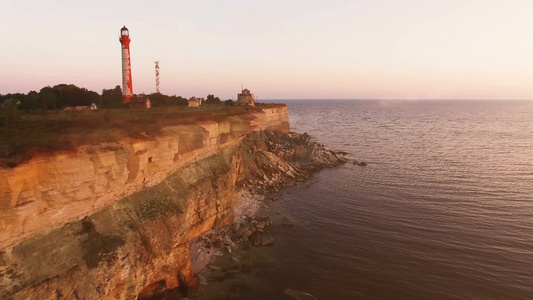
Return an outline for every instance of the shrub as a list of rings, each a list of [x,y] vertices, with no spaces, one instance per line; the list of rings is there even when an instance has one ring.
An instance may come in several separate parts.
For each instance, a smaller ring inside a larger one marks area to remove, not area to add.
[[[13,126],[18,121],[21,119],[21,112],[18,110],[17,105],[5,105],[0,111],[0,125],[3,126]]]

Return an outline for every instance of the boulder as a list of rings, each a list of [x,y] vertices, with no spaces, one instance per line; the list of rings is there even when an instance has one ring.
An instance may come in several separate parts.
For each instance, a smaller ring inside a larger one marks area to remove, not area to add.
[[[334,162],[338,161],[337,160],[337,157],[333,154],[329,152],[327,152],[327,154],[329,161]]]
[[[252,235],[252,231],[248,230],[244,232],[241,236],[245,241],[247,239]]]
[[[200,282],[200,283],[203,282],[207,282],[207,280],[203,275],[199,274],[197,275]]]
[[[291,220],[286,217],[283,217],[282,220],[282,225],[287,226],[292,226],[290,227],[294,226],[294,224]]]
[[[224,236],[223,239],[223,241],[226,246],[229,245],[233,244],[233,242],[229,236]]]
[[[243,237],[241,236],[247,231],[249,231],[250,227],[250,225],[242,225],[237,232],[237,234],[239,237]]]
[[[258,232],[254,234],[253,243],[254,246],[258,246],[262,244],[262,235],[264,235],[264,233],[262,234],[259,232]]]
[[[262,233],[261,240],[261,245],[263,246],[267,245],[272,244],[274,243],[274,239],[273,236],[268,232],[266,231]]]
[[[270,219],[270,217],[268,216],[256,216],[256,220],[260,222],[262,222],[269,221]]]

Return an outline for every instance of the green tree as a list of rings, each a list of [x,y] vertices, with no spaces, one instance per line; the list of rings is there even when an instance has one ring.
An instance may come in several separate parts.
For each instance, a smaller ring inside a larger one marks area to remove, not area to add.
[[[40,94],[35,91],[31,91],[21,99],[21,104],[19,107],[19,109],[27,110],[31,110],[38,109],[41,103]]]
[[[122,91],[121,87],[118,85],[113,89],[103,89],[101,99],[102,97],[102,101],[101,105],[104,107],[118,107],[122,106]]]
[[[174,106],[187,106],[188,104],[188,99],[184,98],[185,97],[179,96],[174,95],[169,97],[169,105]]]
[[[209,105],[214,104],[220,104],[221,102],[220,98],[218,97],[213,96],[215,95],[209,94],[208,95],[206,98],[206,99],[205,103]]]
[[[0,125],[5,126],[11,126],[17,122],[21,117],[21,113],[18,109],[18,105],[16,104],[11,104],[9,105],[4,105],[4,106],[0,111]]]
[[[153,93],[149,95],[148,96],[148,97],[154,107],[168,106],[170,101],[169,102],[169,97],[160,93]]]
[[[78,86],[71,84],[59,84],[53,87],[54,91],[58,97],[58,103],[57,107],[74,106],[88,106],[95,102],[98,105],[102,102],[99,94],[93,91],[88,90],[85,88],[76,87]]]
[[[51,109],[56,109],[58,106],[58,96],[53,88],[49,86],[42,88],[39,93],[41,105],[41,108],[46,110]]]
[[[101,96],[96,92],[95,91],[85,90],[84,96],[86,104],[87,102],[89,106],[90,105],[93,103],[94,103],[99,107],[101,106],[102,100]]]

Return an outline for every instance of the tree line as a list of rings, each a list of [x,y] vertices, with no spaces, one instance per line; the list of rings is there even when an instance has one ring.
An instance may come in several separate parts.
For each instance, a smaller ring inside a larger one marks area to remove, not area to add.
[[[128,107],[122,101],[122,89],[118,85],[112,89],[103,89],[101,94],[72,84],[59,84],[52,87],[48,86],[42,88],[39,92],[35,91],[31,91],[27,94],[19,93],[0,94],[0,104],[9,99],[14,99],[21,102],[17,109],[28,110],[53,110],[62,109],[66,107],[85,106],[90,106],[93,102],[100,108],[113,108]],[[170,106],[187,106],[188,102],[186,98],[174,95],[170,96],[159,93],[153,93],[148,95],[137,95],[133,100],[148,97],[151,101],[153,107]],[[206,98],[206,104],[218,104],[222,101],[210,93]]]

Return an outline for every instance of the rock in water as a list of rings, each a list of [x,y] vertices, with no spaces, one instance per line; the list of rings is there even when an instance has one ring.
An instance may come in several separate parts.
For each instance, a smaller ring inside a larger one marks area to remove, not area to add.
[[[260,222],[262,222],[269,221],[270,219],[270,217],[268,216],[256,216],[256,220]]]
[[[238,237],[239,236],[242,236],[244,233],[250,229],[250,225],[244,225],[242,226],[241,226],[237,232]]]
[[[365,162],[361,162],[360,161],[359,166],[367,166],[367,163]]]
[[[327,154],[329,161],[334,162],[336,162],[338,160],[336,156],[333,154],[329,152],[327,152]]]
[[[287,289],[284,290],[284,294],[288,295],[298,300],[316,300],[318,299],[314,296],[308,293],[287,288]]]
[[[197,275],[200,282],[200,283],[204,282],[207,283],[207,280],[203,275],[199,274]]]
[[[261,233],[257,232],[254,236],[253,241],[253,245],[255,246],[259,246],[261,243]]]
[[[283,217],[282,221],[282,225],[287,226],[294,226],[294,224],[291,220],[286,217]]]
[[[266,231],[262,233],[261,240],[261,245],[263,246],[267,245],[272,244],[274,243],[274,239],[273,236],[268,232]]]

